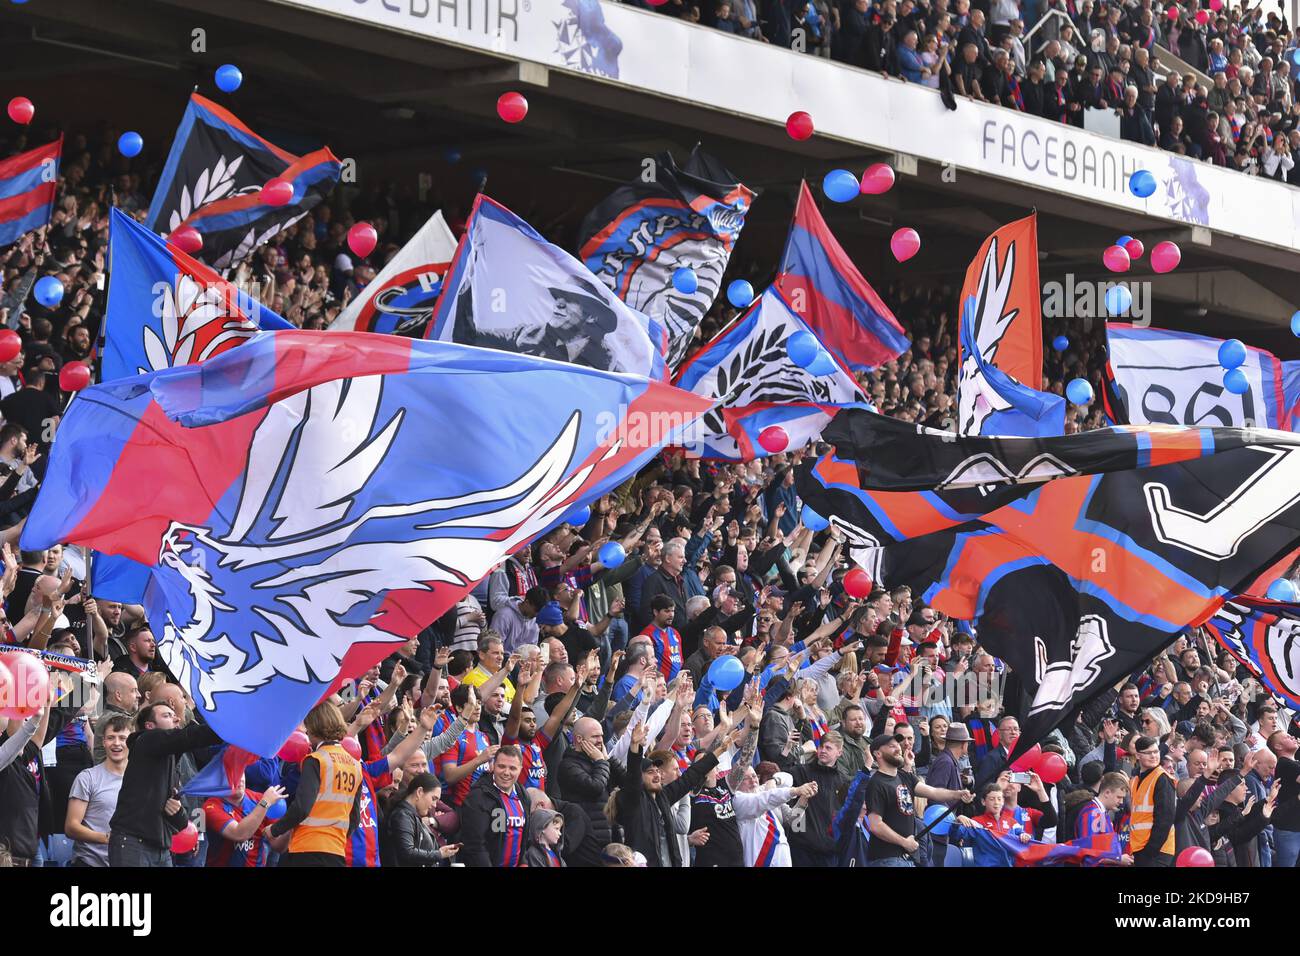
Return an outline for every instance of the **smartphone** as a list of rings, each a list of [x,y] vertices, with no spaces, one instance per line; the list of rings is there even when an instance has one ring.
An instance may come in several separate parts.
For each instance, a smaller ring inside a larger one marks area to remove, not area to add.
[[[1017,784],[1026,785],[1031,783],[1032,777],[1029,772],[1012,772],[1010,775],[1010,782]]]

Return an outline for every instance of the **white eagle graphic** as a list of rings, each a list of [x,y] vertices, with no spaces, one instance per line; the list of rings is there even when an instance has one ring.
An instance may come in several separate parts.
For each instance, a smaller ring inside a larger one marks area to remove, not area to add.
[[[1015,273],[1016,246],[1013,242],[1008,249],[1003,270],[998,272],[998,241],[996,237],[991,242],[983,264],[975,303],[974,328],[975,345],[984,364],[994,363],[1002,339],[1018,315],[1019,309],[1007,309],[1007,301]],[[962,435],[981,435],[986,420],[992,413],[1010,408],[1010,403],[991,387],[974,355],[965,352],[958,385],[958,433]]]
[[[547,528],[576,505],[572,498],[600,463],[620,453],[622,441],[612,441],[597,461],[570,471],[577,453],[580,414],[575,411],[539,457],[503,486],[455,496],[404,503],[371,504],[358,514],[357,499],[378,475],[405,421],[405,410],[397,409],[381,424],[382,375],[322,384],[273,405],[252,438],[234,516],[224,531],[172,522],[162,540],[159,556],[168,607],[158,646],[170,670],[206,710],[217,711],[219,693],[249,694],[275,678],[328,685],[337,677],[342,659],[354,644],[401,641],[382,625],[381,605],[391,592],[431,590],[438,584],[465,588],[483,577],[508,553]],[[383,489],[370,488],[371,497],[410,484],[386,479]]]

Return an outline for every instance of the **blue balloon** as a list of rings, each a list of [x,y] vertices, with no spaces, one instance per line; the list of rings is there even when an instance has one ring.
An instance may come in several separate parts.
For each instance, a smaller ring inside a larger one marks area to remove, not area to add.
[[[707,676],[711,684],[718,690],[729,692],[735,689],[745,679],[745,670],[743,664],[733,655],[728,654],[717,658],[710,665]]]
[[[1300,591],[1290,579],[1280,578],[1275,580],[1269,585],[1266,596],[1271,600],[1289,603],[1295,603],[1300,596]]]
[[[1075,378],[1066,385],[1066,395],[1069,401],[1076,405],[1086,405],[1092,402],[1094,395],[1091,383],[1083,378]]]
[[[736,308],[744,308],[750,305],[754,298],[754,290],[751,284],[745,280],[734,280],[728,285],[727,294],[728,301]]]
[[[564,519],[565,523],[579,527],[584,526],[590,520],[591,514],[590,507],[584,506],[583,508],[570,512]]]
[[[285,815],[287,808],[287,800],[280,800],[268,807],[264,818],[269,821],[274,821],[279,819]]]
[[[1122,284],[1109,287],[1105,295],[1105,304],[1109,315],[1117,316],[1127,311],[1132,306],[1132,295],[1128,288]]]
[[[1300,311],[1296,311],[1292,316],[1290,322],[1290,327],[1293,335],[1300,337]]]
[[[34,291],[36,300],[43,306],[50,308],[57,306],[61,300],[65,291],[61,282],[53,276],[44,276],[35,282]]]
[[[1224,376],[1223,381],[1224,387],[1230,392],[1234,394],[1243,394],[1249,391],[1250,387],[1250,383],[1248,378],[1244,372],[1239,368],[1234,368],[1227,371]]]
[[[826,351],[821,351],[817,357],[807,369],[810,374],[817,377],[833,374],[839,368],[830,355]]]
[[[812,508],[805,504],[802,509],[800,519],[805,528],[815,532],[823,530],[829,526],[829,521],[817,513]]]
[[[627,554],[619,543],[611,541],[605,544],[599,549],[598,556],[600,563],[607,568],[617,568],[625,561]]]
[[[119,138],[118,143],[118,147],[121,154],[127,157],[133,157],[139,154],[143,147],[143,139],[137,132],[129,131],[122,134]]]
[[[927,806],[923,819],[923,828],[933,825],[932,834],[938,836],[945,836],[949,834],[953,820],[953,814],[944,815],[947,808],[942,804],[935,803]]]
[[[1133,237],[1128,235],[1124,235],[1115,240],[1115,245],[1122,247],[1126,247],[1127,243],[1131,242]]]
[[[676,291],[685,295],[692,295],[698,290],[698,279],[693,269],[684,266],[676,269],[672,277],[672,283]]]
[[[1137,170],[1130,176],[1129,187],[1132,193],[1139,198],[1147,198],[1155,192],[1156,186],[1156,180],[1152,173],[1146,170]]]
[[[1247,355],[1247,349],[1241,341],[1234,338],[1224,341],[1218,349],[1218,359],[1221,366],[1226,369],[1236,369],[1246,361]]]
[[[1291,58],[1293,62],[1296,66],[1300,66],[1300,47],[1291,52]]]
[[[1053,340],[1053,347],[1056,351],[1061,352],[1065,351],[1069,346],[1069,339],[1064,335],[1058,335]]]
[[[447,147],[443,153],[443,157],[446,162],[450,164],[455,164],[459,162],[462,157],[461,151],[454,147]]]
[[[822,352],[820,345],[816,338],[811,332],[801,331],[791,335],[787,342],[787,352],[792,362],[801,368],[807,369],[815,362]]]
[[[860,185],[856,176],[850,171],[843,169],[835,169],[826,174],[823,181],[823,190],[826,196],[833,201],[843,203],[851,201],[860,194]]]
[[[218,88],[224,92],[231,93],[237,90],[242,84],[242,73],[237,66],[230,64],[224,64],[215,71],[215,82]]]

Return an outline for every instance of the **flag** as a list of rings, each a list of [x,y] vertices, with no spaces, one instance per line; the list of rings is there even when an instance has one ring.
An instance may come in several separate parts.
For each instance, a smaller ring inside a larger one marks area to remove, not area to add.
[[[1284,698],[1288,707],[1300,710],[1300,604],[1280,602],[1243,595],[1233,595],[1206,623],[1206,630],[1271,693]]]
[[[239,747],[228,745],[224,745],[206,765],[181,788],[181,793],[186,796],[207,798],[214,797],[224,799],[235,789],[247,767],[259,760],[258,756]]]
[[[612,372],[625,372],[662,380],[665,376],[666,333],[660,323],[629,307],[594,277],[580,261],[546,240],[531,227],[500,204],[479,193],[425,337],[548,358]]]
[[[257,334],[259,330],[291,329],[292,325],[236,288],[206,266],[167,243],[117,208],[110,210],[109,285],[104,327],[104,348],[101,371],[104,382],[202,361],[220,354]],[[110,554],[98,554],[94,562],[94,593],[99,598],[134,604],[142,602],[149,568],[137,562]]]
[[[185,223],[203,234],[202,260],[215,269],[225,271],[243,262],[256,248],[303,217],[327,195],[340,178],[341,165],[327,147],[300,157],[281,149],[252,131],[228,110],[197,94],[192,94],[152,199],[146,225],[153,231],[166,236]],[[263,204],[258,191],[272,178],[282,178],[294,184],[294,198],[281,207]]]
[[[435,213],[405,246],[388,262],[374,279],[343,310],[330,327],[333,331],[369,331],[422,337],[442,287],[442,282],[455,254],[456,240],[440,212]]]
[[[1063,398],[1041,392],[1042,370],[1042,327],[1035,214],[1002,227],[988,237],[967,269],[960,300],[958,407],[958,434],[966,435],[1046,436],[1063,434],[1065,406]]]
[[[957,827],[962,838],[972,844],[977,865],[985,867],[1021,867],[1066,865],[1099,862],[1106,859],[1119,863],[1122,851],[1115,833],[1099,834],[1092,840],[1067,843],[1049,843],[1036,840],[1024,844],[1015,834],[997,834],[982,827]]]
[[[618,188],[587,215],[580,229],[579,254],[586,266],[628,304],[661,324],[668,331],[667,363],[673,370],[681,363],[706,312],[717,297],[733,249],[757,193],[742,184],[722,164],[697,146],[682,167],[677,167],[670,153],[664,152],[653,159],[653,179],[649,182],[638,180]],[[678,292],[671,280],[676,269],[692,268],[698,283],[695,293]]]
[[[1219,362],[1218,351],[1224,340],[1177,331],[1137,327],[1124,323],[1107,323],[1108,350],[1106,412],[1116,423],[1261,427],[1291,430],[1300,422],[1300,361],[1282,362],[1266,350],[1247,346],[1247,361],[1240,367],[1251,387],[1240,395],[1228,391],[1223,383],[1225,371]]]
[[[801,186],[793,222],[784,251],[776,286],[798,315],[806,321],[823,344],[845,367],[854,371],[874,369],[898,356],[911,344],[895,317],[849,258],[830,231],[804,182]]]
[[[691,453],[710,458],[749,460],[770,454],[755,444],[758,432],[771,425],[781,425],[790,436],[790,449],[804,447],[830,420],[830,415],[841,405],[866,401],[853,376],[826,353],[807,369],[794,364],[786,347],[791,336],[801,333],[815,334],[774,285],[681,367],[675,378],[675,385],[716,402],[716,407],[684,434],[684,446]]]
[[[378,662],[443,614],[503,559],[554,523],[626,481],[709,403],[661,383],[502,352],[383,335],[295,330],[261,335],[205,363],[93,386],[81,393],[60,425],[40,494],[24,529],[23,547],[35,549],[66,540],[152,565],[145,601],[161,659],[192,697],[205,720],[227,741],[259,755],[274,754],[305,713],[326,693]]]
[[[1077,706],[1142,665],[1186,628],[1203,623],[1227,597],[1255,583],[1260,573],[1300,548],[1300,440],[1294,433],[1253,429],[1124,427],[1042,439],[955,437],[856,410],[840,411],[823,435],[836,452],[798,470],[798,497],[842,529],[855,559],[860,555],[880,586],[911,585],[927,604],[958,620],[977,620],[980,643],[1009,664],[1027,690],[1020,752],[1039,740]]]
[[[56,190],[63,140],[61,135],[57,141],[0,161],[0,248],[14,243],[24,234],[49,224]]]

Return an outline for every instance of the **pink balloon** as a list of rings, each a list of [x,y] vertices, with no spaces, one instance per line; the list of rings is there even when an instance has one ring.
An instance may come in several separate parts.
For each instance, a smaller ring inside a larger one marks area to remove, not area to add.
[[[260,192],[259,196],[262,203],[273,206],[282,206],[291,202],[294,197],[294,187],[292,183],[284,179],[276,177],[270,180],[265,184]]]
[[[891,250],[897,261],[901,263],[911,258],[919,251],[921,243],[919,235],[914,229],[906,227],[896,231],[891,238],[890,243]]]
[[[340,743],[343,749],[358,760],[362,760],[362,750],[358,740],[355,736],[350,736],[344,738]]]
[[[1131,260],[1137,260],[1141,258],[1145,252],[1145,248],[1142,242],[1135,238],[1125,243],[1124,248],[1128,253]]]
[[[1180,264],[1181,258],[1181,251],[1175,242],[1169,241],[1162,241],[1152,248],[1150,258],[1151,264],[1154,271],[1161,274],[1170,272]]]
[[[790,114],[786,122],[786,131],[791,138],[798,141],[808,140],[815,132],[813,120],[810,114],[805,111],[795,111]]]
[[[11,678],[8,691],[0,699],[0,717],[24,719],[37,713],[49,700],[50,687],[49,674],[44,663],[37,655],[19,652],[4,654],[4,664]]]
[[[311,752],[310,740],[302,730],[295,730],[281,747],[277,755],[283,762],[296,764],[300,763],[305,756]]]
[[[1209,5],[1212,10],[1217,11],[1221,10],[1223,6],[1223,0],[1210,0]]]
[[[1197,11],[1195,18],[1198,24],[1203,25],[1209,24],[1210,16],[1207,10],[1202,9]]]
[[[1176,862],[1176,867],[1214,867],[1213,855],[1203,847],[1189,846],[1177,855]]]
[[[1011,764],[1010,769],[1015,772],[1026,772],[1034,770],[1042,756],[1041,747],[1035,744]]]
[[[1128,271],[1131,265],[1130,255],[1125,248],[1117,245],[1112,245],[1105,249],[1102,256],[1104,264],[1109,271],[1120,273]]]
[[[893,170],[888,164],[878,163],[867,168],[861,178],[860,193],[873,195],[887,193],[895,183],[895,175]]]
[[[353,225],[346,236],[349,247],[354,254],[362,258],[366,257],[375,249],[378,239],[377,232],[369,222],[360,222]]]
[[[13,674],[5,662],[11,655],[7,654],[0,654],[0,718],[7,719],[10,715],[7,710],[16,702]]]
[[[1047,753],[1042,756],[1034,770],[1045,784],[1056,784],[1066,776],[1068,768],[1063,757],[1054,753]]]
[[[190,821],[184,829],[173,835],[171,843],[171,851],[176,854],[186,854],[192,852],[197,845],[199,836],[198,831],[194,823]]]
[[[506,122],[514,124],[522,121],[527,114],[529,106],[525,97],[517,92],[507,92],[500,96],[497,103],[497,111],[500,118]]]
[[[186,225],[180,227],[170,234],[169,241],[186,254],[193,255],[200,251],[203,245],[202,235],[194,227]]]
[[[30,123],[34,115],[35,109],[33,104],[28,98],[20,96],[10,100],[8,104],[8,114],[11,120],[21,125],[26,125]]]
[[[1179,16],[1179,10],[1176,5],[1171,5],[1166,10],[1166,16],[1168,20],[1173,21],[1177,20]]]
[[[765,428],[759,433],[758,442],[763,449],[770,453],[779,453],[785,450],[789,444],[789,436],[785,429],[777,424]]]

